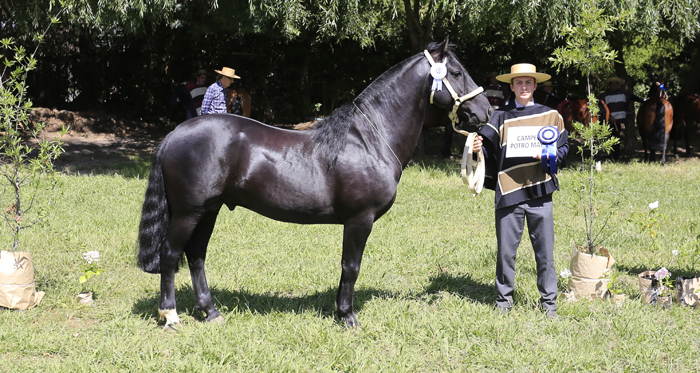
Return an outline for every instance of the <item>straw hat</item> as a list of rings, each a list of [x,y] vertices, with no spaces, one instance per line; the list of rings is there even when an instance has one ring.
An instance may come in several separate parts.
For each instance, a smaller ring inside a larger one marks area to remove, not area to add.
[[[208,75],[208,73],[206,69],[199,69],[194,75],[194,76],[207,75]]]
[[[219,74],[227,77],[233,79],[241,79],[239,76],[235,75],[235,70],[227,67],[223,67],[222,70],[215,70],[215,72]]]
[[[543,83],[538,86],[540,87],[552,87],[556,86],[551,82],[553,81],[547,80],[549,81],[541,82]]]
[[[548,74],[540,73],[536,72],[536,68],[535,65],[524,63],[519,64],[511,65],[511,73],[507,74],[503,74],[496,77],[496,79],[502,82],[511,83],[512,78],[523,76],[533,77],[537,83],[542,82],[548,80],[552,77]]]
[[[605,83],[606,87],[612,81],[617,81],[620,85],[624,83],[624,80],[618,77],[611,77],[607,79],[606,79]]]

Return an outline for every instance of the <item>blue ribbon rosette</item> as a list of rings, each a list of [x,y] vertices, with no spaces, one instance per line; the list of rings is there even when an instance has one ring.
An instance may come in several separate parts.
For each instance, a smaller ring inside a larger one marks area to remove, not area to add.
[[[557,148],[555,144],[559,138],[559,132],[556,127],[550,126],[541,128],[538,134],[538,139],[543,145],[541,156],[543,171],[547,174],[554,175],[557,171]]]

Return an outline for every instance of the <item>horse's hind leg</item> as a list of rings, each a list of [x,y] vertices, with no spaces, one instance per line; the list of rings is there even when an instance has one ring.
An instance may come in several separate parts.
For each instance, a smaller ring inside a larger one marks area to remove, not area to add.
[[[194,293],[196,300],[196,309],[205,313],[207,321],[219,323],[223,323],[223,318],[220,313],[215,307],[212,298],[207,282],[204,269],[207,248],[216,220],[219,210],[207,212],[198,224],[193,233],[185,250],[191,275]]]
[[[666,154],[667,145],[669,137],[669,133],[667,132],[666,131],[663,145],[662,156],[662,165],[665,165],[666,163],[666,158],[665,160]]]
[[[649,161],[649,157],[648,148],[647,140],[646,136],[642,136],[642,140],[644,156],[644,161],[647,162]],[[652,156],[653,154],[653,149],[652,151]]]
[[[175,288],[174,281],[179,262],[182,257],[184,249],[197,223],[197,218],[193,216],[189,216],[184,218],[172,218],[165,240],[161,258],[161,293],[160,306],[158,311],[160,318],[166,320],[165,328],[175,328],[180,322],[176,309]]]
[[[337,312],[340,319],[345,320],[347,327],[355,327],[360,326],[353,308],[354,287],[359,274],[363,254],[367,239],[372,229],[373,223],[373,219],[369,219],[359,222],[347,222],[344,227],[342,260],[341,266],[342,270],[336,301]]]

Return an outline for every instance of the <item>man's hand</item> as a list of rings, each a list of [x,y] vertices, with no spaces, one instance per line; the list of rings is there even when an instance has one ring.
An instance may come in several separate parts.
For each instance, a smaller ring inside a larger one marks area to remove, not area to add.
[[[474,140],[473,147],[473,153],[478,153],[482,148],[482,142],[483,138],[482,137],[477,135]]]

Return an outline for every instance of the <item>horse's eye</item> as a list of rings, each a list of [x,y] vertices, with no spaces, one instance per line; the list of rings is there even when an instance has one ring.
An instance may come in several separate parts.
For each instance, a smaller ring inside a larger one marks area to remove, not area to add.
[[[458,77],[462,76],[462,72],[460,71],[455,71],[451,73],[453,77]]]

